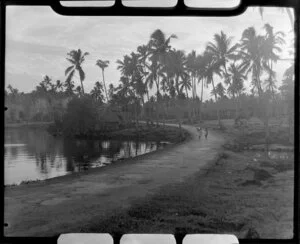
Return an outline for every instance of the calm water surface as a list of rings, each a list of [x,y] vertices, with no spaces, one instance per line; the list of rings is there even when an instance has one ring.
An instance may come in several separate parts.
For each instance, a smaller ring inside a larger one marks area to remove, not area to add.
[[[168,143],[162,142],[150,142],[120,141],[82,140],[59,138],[51,136],[46,130],[39,128],[10,128],[5,130],[5,143],[4,147],[5,161],[5,184],[18,184],[23,181],[36,180],[41,180],[55,177],[89,169],[89,168],[100,167],[107,165],[118,159],[133,157],[147,153],[164,147]]]

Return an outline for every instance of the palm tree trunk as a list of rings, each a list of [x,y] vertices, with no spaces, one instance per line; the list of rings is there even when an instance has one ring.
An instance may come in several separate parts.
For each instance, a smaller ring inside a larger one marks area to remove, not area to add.
[[[221,121],[220,116],[219,107],[217,103],[218,101],[216,92],[214,93],[216,102],[217,112],[218,125],[221,126]],[[210,81],[212,81],[212,85],[215,92],[215,87],[213,79]]]
[[[103,83],[106,97],[107,103],[108,101],[108,96],[105,82],[104,73],[104,69],[102,69]]]
[[[239,118],[238,117],[238,100],[237,95],[236,97],[234,93],[232,94],[233,96],[233,101],[234,99],[236,109],[235,114],[235,119]]]
[[[200,122],[202,119],[202,112],[203,98],[203,94],[204,82],[204,78],[202,78],[201,81],[202,81],[201,96],[200,111]]]
[[[178,85],[179,81],[179,77],[177,75],[176,77],[176,81],[175,84],[178,97],[180,93],[179,87],[179,83]]]
[[[84,90],[83,83],[82,79],[80,79],[81,84],[82,94],[84,94]]]
[[[157,77],[156,85],[157,87],[157,94],[156,109],[156,124],[157,128],[159,125],[159,121],[158,123],[159,117],[159,108],[158,110],[159,106],[159,78]]]

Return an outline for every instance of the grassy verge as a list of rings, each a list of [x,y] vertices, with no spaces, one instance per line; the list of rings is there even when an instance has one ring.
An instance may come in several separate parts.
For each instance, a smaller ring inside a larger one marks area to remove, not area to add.
[[[108,232],[135,233],[139,232],[166,233],[182,232],[191,233],[234,233],[240,238],[291,238],[293,227],[293,202],[294,166],[293,159],[275,159],[257,158],[255,152],[240,152],[224,149],[210,165],[208,169],[197,173],[183,183],[173,184],[162,188],[156,193],[140,201],[135,201],[130,208],[117,211],[106,218],[83,228],[81,232]]]

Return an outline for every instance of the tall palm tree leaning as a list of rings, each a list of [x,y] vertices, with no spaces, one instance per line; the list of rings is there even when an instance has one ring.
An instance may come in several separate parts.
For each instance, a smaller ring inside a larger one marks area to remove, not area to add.
[[[107,102],[108,102],[108,95],[105,82],[104,73],[104,69],[108,67],[109,61],[107,60],[99,60],[101,59],[97,60],[96,65],[100,67],[102,71],[103,83],[104,88]]]
[[[81,64],[85,61],[85,57],[90,54],[87,52],[81,53],[83,52],[79,49],[77,50],[73,50],[68,53],[67,54],[68,57],[66,58],[72,65],[68,67],[65,71],[65,75],[67,75],[66,83],[69,83],[73,77],[76,70],[78,71],[80,79],[81,85],[81,91],[83,95],[84,93],[84,91],[83,82],[85,78],[85,74],[83,70]]]
[[[226,66],[228,62],[230,59],[234,59],[236,57],[235,52],[238,46],[237,44],[231,46],[232,42],[232,37],[227,37],[227,36],[222,30],[220,34],[215,34],[214,37],[214,44],[213,42],[209,42],[206,48],[206,52],[207,52],[211,55],[212,59],[212,68],[213,66],[215,70],[220,70],[221,72],[221,68],[224,68],[223,72],[226,76],[227,74],[227,70]],[[218,111],[218,121],[220,126],[221,126],[221,122],[219,114],[219,108]],[[214,88],[212,89],[215,89],[213,79],[211,79],[211,82]],[[213,75],[210,77],[213,78]],[[217,103],[217,98],[216,101]]]
[[[280,31],[276,32],[273,31],[273,27],[268,23],[264,25],[264,28],[266,32],[263,48],[265,63],[264,67],[269,75],[269,78],[265,81],[267,82],[267,86],[269,87],[272,94],[273,100],[275,96],[275,92],[274,89],[275,85],[274,81],[276,74],[273,70],[273,62],[276,63],[279,59],[280,58],[278,54],[283,50],[280,47],[280,45],[285,44],[284,38],[285,34],[284,33]]]
[[[150,59],[153,65],[154,64],[159,69],[161,69],[168,61],[169,56],[168,54],[171,48],[170,43],[171,39],[177,38],[177,36],[173,34],[166,38],[165,34],[159,29],[157,29],[151,34],[149,44],[148,43],[149,49]],[[159,86],[157,90],[157,99],[159,98]],[[158,80],[157,82],[158,86],[160,82]],[[159,79],[159,75],[155,78]],[[158,71],[155,72],[158,73]]]
[[[204,55],[207,63],[206,64],[205,71],[203,75],[204,76],[206,80],[206,84],[212,84],[213,88],[213,91],[215,91],[214,75],[218,75],[218,76],[222,77],[221,72],[221,67],[219,63],[214,60],[213,56],[210,52],[206,51],[205,51]],[[219,107],[217,104],[217,114],[218,124],[221,128],[221,123]],[[216,97],[215,98],[216,103],[218,103],[218,100],[216,92],[215,92],[212,94]]]
[[[229,85],[228,89],[227,90],[228,94],[230,94],[235,102],[236,107],[235,120],[238,116],[238,112],[239,100],[240,95],[245,88],[244,87],[244,82],[246,79],[246,77],[243,72],[240,66],[234,63],[231,63],[228,69],[228,75],[227,75],[225,80],[225,84]]]

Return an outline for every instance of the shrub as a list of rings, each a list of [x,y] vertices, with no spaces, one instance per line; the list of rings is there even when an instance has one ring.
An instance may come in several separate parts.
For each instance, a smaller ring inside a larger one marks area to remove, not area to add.
[[[97,112],[95,104],[90,97],[85,96],[80,98],[77,97],[72,99],[68,104],[67,110],[63,117],[62,126],[63,133],[68,136],[75,136],[90,135],[94,130],[97,123]]]

